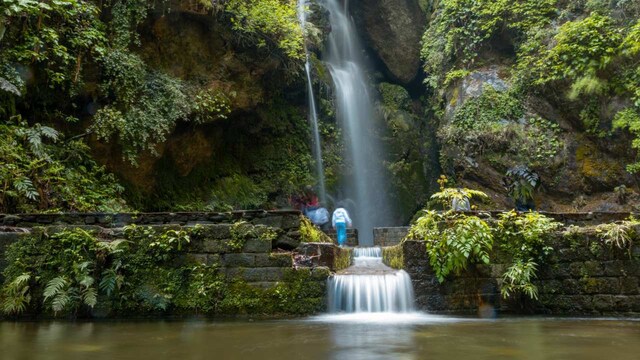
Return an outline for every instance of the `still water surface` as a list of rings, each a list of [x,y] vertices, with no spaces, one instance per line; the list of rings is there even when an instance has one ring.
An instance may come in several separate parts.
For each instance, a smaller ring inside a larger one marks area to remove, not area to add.
[[[640,359],[640,321],[604,319],[556,319],[522,318],[485,321],[423,315],[395,315],[391,317],[366,315],[324,316],[301,320],[240,322],[202,321],[104,322],[16,322],[0,322],[0,360],[41,359],[182,359],[350,359],[581,359]]]

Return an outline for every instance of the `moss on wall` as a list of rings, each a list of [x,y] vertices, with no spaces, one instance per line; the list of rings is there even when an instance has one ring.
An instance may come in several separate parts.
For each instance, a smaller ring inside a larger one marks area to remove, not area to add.
[[[352,249],[344,248],[338,248],[336,256],[334,258],[334,262],[333,271],[337,271],[345,269],[351,266],[353,253]]]
[[[398,270],[404,269],[404,254],[403,243],[397,245],[388,247],[383,247],[382,249],[383,259],[383,263],[390,267],[394,269],[400,269]]]
[[[3,272],[4,283],[0,289],[0,316],[95,317],[155,316],[192,314],[219,315],[258,315],[271,316],[312,314],[324,310],[325,281],[329,274],[329,268],[293,268],[291,253],[271,253],[272,243],[281,229],[241,221],[234,224],[219,224],[183,228],[179,225],[145,226],[127,225],[117,239],[110,237],[103,238],[105,231],[97,226],[57,226],[33,228],[32,233],[15,239],[5,252],[6,266]]]

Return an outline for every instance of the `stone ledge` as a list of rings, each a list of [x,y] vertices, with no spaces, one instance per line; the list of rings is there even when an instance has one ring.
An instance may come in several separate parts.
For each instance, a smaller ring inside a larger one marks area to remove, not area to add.
[[[129,224],[149,225],[154,224],[167,224],[190,225],[197,223],[206,222],[213,224],[220,223],[227,223],[242,220],[268,225],[269,222],[279,222],[283,228],[292,228],[299,225],[299,220],[286,219],[302,215],[299,211],[287,210],[247,210],[228,212],[169,212],[147,213],[70,213],[48,214],[0,214],[0,226],[17,227],[30,227],[40,225],[99,225],[105,227],[119,227]],[[277,218],[272,220],[267,218]]]

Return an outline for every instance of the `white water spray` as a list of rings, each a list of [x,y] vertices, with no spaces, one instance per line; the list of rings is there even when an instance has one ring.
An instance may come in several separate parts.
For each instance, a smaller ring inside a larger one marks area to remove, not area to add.
[[[319,198],[322,203],[326,204],[326,193],[324,172],[321,145],[318,124],[318,116],[314,93],[312,84],[310,59],[308,50],[305,43],[304,48],[306,61],[305,64],[305,68],[307,83],[309,114],[309,121],[311,125],[313,138],[313,154],[315,161],[317,181],[318,183],[318,192]],[[307,2],[306,0],[299,0],[297,9],[299,21],[304,32],[306,24]]]
[[[351,269],[353,273],[348,273],[344,275],[335,275],[328,280],[329,313],[336,313],[344,312],[349,313],[406,313],[414,311],[414,297],[412,284],[409,276],[404,270],[396,271],[391,269],[382,264],[381,248],[355,248],[355,265]]]
[[[362,56],[363,48],[360,43],[352,20],[348,15],[348,0],[322,0],[328,12],[331,31],[329,35],[327,55],[325,60],[328,66],[335,85],[338,122],[342,129],[347,152],[345,159],[347,164],[351,166],[351,173],[346,176],[344,198],[353,200],[355,204],[349,209],[352,213],[355,227],[359,229],[359,245],[373,246],[373,226],[390,226],[391,212],[386,194],[386,185],[382,152],[374,130],[376,121],[371,98],[371,90],[365,75]]]

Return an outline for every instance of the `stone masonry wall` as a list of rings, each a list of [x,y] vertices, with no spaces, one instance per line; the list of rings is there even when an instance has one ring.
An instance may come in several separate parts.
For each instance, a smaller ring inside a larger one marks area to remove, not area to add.
[[[406,241],[401,245],[401,253],[396,254],[396,248],[389,248],[388,252],[396,260],[400,259],[401,265],[412,278],[418,307],[423,310],[439,313],[476,313],[481,305],[490,305],[500,312],[564,315],[640,315],[640,248],[637,244],[629,251],[619,249],[603,243],[592,226],[580,228],[572,233],[555,233],[552,240],[554,250],[543,264],[539,264],[538,277],[534,283],[538,286],[539,297],[537,301],[517,295],[506,300],[500,296],[500,286],[506,265],[499,263],[495,253],[491,265],[470,265],[468,271],[456,276],[450,276],[440,285],[429,265],[424,243],[419,241]],[[499,244],[494,244],[494,249],[499,249]]]
[[[358,230],[353,228],[349,228],[346,233],[347,237],[345,245],[351,247],[357,247],[358,245]],[[337,243],[337,232],[332,229],[325,232],[332,239],[334,243]]]
[[[190,229],[191,239],[186,255],[199,262],[210,265],[217,264],[223,267],[229,281],[240,279],[253,286],[264,288],[268,288],[285,279],[287,274],[293,271],[305,271],[310,273],[311,280],[322,284],[322,289],[332,270],[339,269],[345,257],[350,258],[350,253],[342,254],[337,246],[330,244],[324,244],[325,253],[336,253],[336,258],[326,257],[319,259],[307,267],[294,266],[294,259],[301,244],[300,225],[300,213],[289,211],[244,211],[228,213],[156,213],[134,214],[32,214],[10,215],[0,214],[0,272],[7,266],[4,254],[7,247],[33,231],[57,232],[65,228],[81,228],[92,231],[105,242],[123,237],[123,226],[130,224],[149,226],[160,232],[168,230]],[[241,240],[240,246],[234,237],[233,226],[240,221],[244,221],[253,230]],[[269,231],[270,236],[262,236]]]
[[[373,228],[374,244],[376,246],[393,246],[399,244],[407,235],[410,227],[384,227],[380,228]]]

